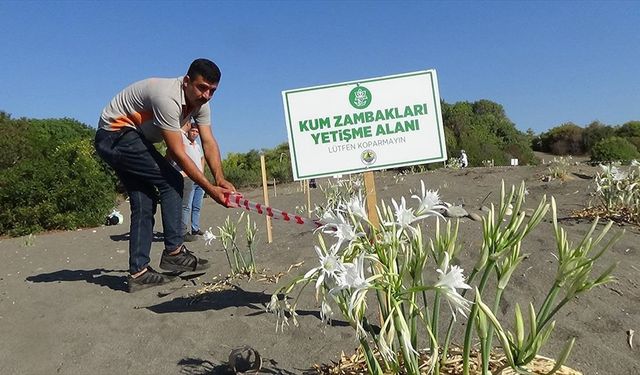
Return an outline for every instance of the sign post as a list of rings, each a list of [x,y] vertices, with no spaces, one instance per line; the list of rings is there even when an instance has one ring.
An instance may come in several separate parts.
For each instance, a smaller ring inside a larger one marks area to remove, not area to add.
[[[376,192],[374,175],[373,171],[367,171],[363,173],[364,177],[364,182],[366,194],[366,201],[368,216],[369,220],[374,227],[377,228],[379,227],[379,222],[376,208],[377,204],[377,196]]]

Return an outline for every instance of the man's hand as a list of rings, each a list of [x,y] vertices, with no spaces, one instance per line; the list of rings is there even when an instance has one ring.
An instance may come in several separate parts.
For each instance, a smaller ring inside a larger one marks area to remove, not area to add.
[[[227,207],[227,201],[226,196],[230,195],[230,194],[234,193],[234,191],[229,189],[218,186],[214,186],[213,189],[213,194],[210,194],[213,199],[218,203],[223,206]]]
[[[236,189],[232,183],[226,180],[222,179],[221,181],[217,182],[217,184],[218,186],[232,191],[233,192],[237,191],[236,190]]]

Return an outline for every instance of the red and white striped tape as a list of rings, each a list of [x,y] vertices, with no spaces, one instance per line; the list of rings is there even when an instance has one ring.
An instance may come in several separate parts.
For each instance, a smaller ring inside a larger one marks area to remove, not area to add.
[[[230,194],[225,194],[225,205],[230,208],[242,208],[248,211],[255,212],[259,214],[282,220],[289,222],[308,226],[309,228],[316,229],[322,225],[319,221],[301,217],[298,215],[292,215],[284,211],[269,207],[262,204],[253,202],[246,199],[240,194],[234,193]]]

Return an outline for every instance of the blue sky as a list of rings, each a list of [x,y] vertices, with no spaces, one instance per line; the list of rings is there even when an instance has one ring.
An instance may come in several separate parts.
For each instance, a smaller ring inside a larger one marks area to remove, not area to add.
[[[287,139],[280,91],[435,68],[438,73],[440,96],[449,103],[487,99],[503,104],[509,118],[524,132],[530,127],[537,133],[570,121],[584,127],[595,119],[612,126],[640,119],[640,1],[451,1],[447,2],[401,1],[22,1],[0,0],[0,109],[16,117],[45,118],[71,117],[94,127],[102,108],[118,91],[133,82],[150,77],[176,77],[184,74],[192,59],[205,56],[219,64],[224,76],[212,102],[214,130],[224,154],[273,147]]]

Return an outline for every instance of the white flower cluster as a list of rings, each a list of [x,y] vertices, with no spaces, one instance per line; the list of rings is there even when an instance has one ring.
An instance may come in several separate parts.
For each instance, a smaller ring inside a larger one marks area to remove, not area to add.
[[[218,238],[214,235],[212,231],[212,227],[209,227],[205,232],[203,236],[204,242],[205,240],[205,245],[211,245],[212,241]]]
[[[626,170],[622,169],[619,165],[600,165],[601,173],[596,173],[595,182],[596,196],[600,199],[604,207],[611,213],[615,213],[624,210],[628,210],[636,215],[640,214],[640,189],[638,189],[640,182],[640,164],[634,159]]]
[[[382,209],[378,208],[382,224],[380,228],[372,228],[366,207],[366,203],[361,191],[336,205],[334,210],[326,210],[320,219],[322,225],[318,230],[336,238],[336,242],[327,250],[321,236],[319,246],[314,246],[318,259],[318,265],[303,275],[302,280],[311,281],[315,279],[316,298],[322,296],[323,318],[330,309],[325,298],[329,297],[338,303],[344,301],[344,311],[354,318],[366,308],[366,292],[372,289],[389,289],[390,285],[384,285],[387,275],[394,272],[394,265],[390,264],[387,256],[381,256],[378,249],[387,249],[391,252],[405,251],[414,252],[425,251],[421,249],[411,249],[411,239],[421,235],[418,222],[429,217],[443,218],[439,211],[445,208],[437,191],[427,190],[421,181],[421,191],[411,196],[418,202],[417,207],[408,207],[405,197],[400,197],[400,204],[392,198],[392,208],[382,204]],[[449,266],[450,258],[447,254],[441,264],[437,265],[437,280],[435,284],[424,287],[439,291],[447,300],[453,313],[459,312],[464,313],[469,311],[470,302],[463,298],[457,290],[470,288],[465,282],[463,270],[456,266]],[[355,318],[359,333],[363,333],[359,321]],[[374,240],[367,238],[372,232],[376,233]]]

